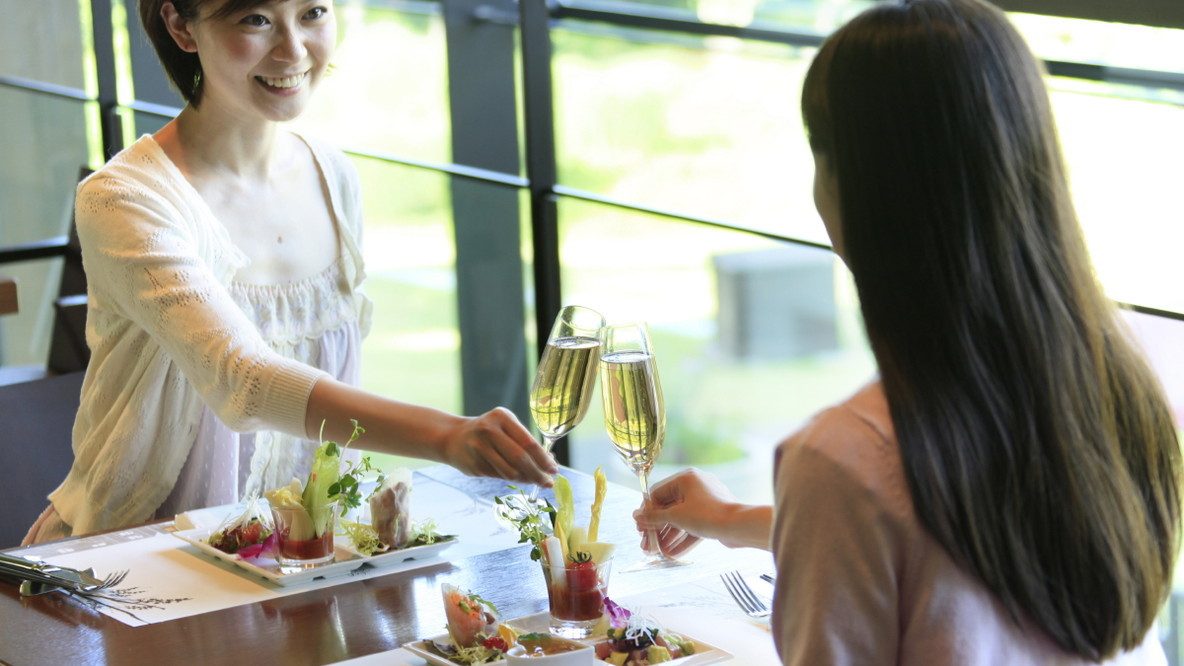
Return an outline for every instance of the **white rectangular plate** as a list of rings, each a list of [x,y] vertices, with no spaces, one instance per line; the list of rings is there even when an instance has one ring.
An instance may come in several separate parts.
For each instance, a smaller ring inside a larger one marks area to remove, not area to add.
[[[233,554],[226,553],[211,546],[207,541],[212,530],[205,528],[173,532],[173,535],[195,546],[204,553],[236,566],[251,574],[257,575],[281,586],[305,583],[315,579],[347,575],[362,567],[376,567],[389,566],[413,559],[425,559],[434,556],[458,541],[457,537],[448,537],[429,545],[418,546],[367,556],[361,554],[351,548],[347,538],[335,537],[335,560],[331,563],[293,573],[283,573],[273,560],[262,558],[250,561]]]
[[[726,660],[732,657],[730,653],[677,631],[695,644],[696,650],[694,654],[663,663],[663,666],[704,666]],[[422,658],[434,666],[457,666],[455,662],[450,661],[431,646],[432,641],[448,642],[448,634],[443,634],[428,639],[411,642],[403,645],[405,649]],[[579,642],[594,646],[604,640],[602,636],[584,640]],[[593,659],[592,666],[601,666],[609,662]],[[515,619],[504,622],[513,626],[517,626]]]

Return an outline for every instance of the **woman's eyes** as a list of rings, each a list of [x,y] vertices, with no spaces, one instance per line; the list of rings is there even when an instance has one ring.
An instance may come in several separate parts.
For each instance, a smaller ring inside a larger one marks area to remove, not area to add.
[[[245,25],[252,27],[264,27],[270,24],[270,20],[266,16],[259,14],[253,14],[244,17],[240,22]],[[303,15],[302,20],[311,21],[316,21],[325,18],[328,14],[329,10],[323,6],[315,6]]]

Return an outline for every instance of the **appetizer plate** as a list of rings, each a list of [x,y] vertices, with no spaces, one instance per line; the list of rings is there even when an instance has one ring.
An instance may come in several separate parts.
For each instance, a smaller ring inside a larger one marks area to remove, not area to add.
[[[397,564],[408,560],[430,558],[457,542],[457,536],[443,537],[433,544],[410,547],[369,556],[363,555],[352,549],[345,538],[336,538],[335,543],[335,560],[331,563],[293,573],[284,573],[273,560],[264,558],[249,561],[233,554],[226,553],[210,545],[207,541],[212,529],[201,528],[174,532],[174,536],[195,546],[204,553],[282,586],[301,584],[317,579],[353,574],[361,568],[377,568]]]
[[[732,654],[693,637],[682,634],[696,645],[696,653],[666,662],[662,662],[662,666],[704,666],[717,663],[731,658]],[[433,642],[449,643],[449,638],[446,633],[428,639],[411,642],[403,645],[404,649],[424,659],[434,666],[457,666],[457,662],[451,661],[433,646]],[[604,637],[597,637],[578,641],[593,646],[604,641]],[[592,657],[591,666],[603,666],[609,662]],[[509,620],[504,623],[517,627],[516,620]],[[490,663],[504,663],[504,660]]]
[[[662,666],[703,666],[723,661],[731,658],[732,654],[719,648],[681,632],[676,632],[695,643],[696,653],[665,662],[661,662]],[[594,646],[605,641],[602,637],[596,640],[582,641]],[[593,663],[597,666],[602,666],[608,662],[594,659]]]

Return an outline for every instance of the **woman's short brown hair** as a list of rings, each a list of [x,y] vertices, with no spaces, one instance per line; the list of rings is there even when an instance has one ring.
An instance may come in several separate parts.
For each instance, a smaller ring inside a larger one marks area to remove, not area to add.
[[[162,15],[162,8],[167,4],[172,4],[180,17],[189,22],[197,21],[202,7],[219,2],[219,0],[139,0],[138,7],[141,23],[171,81],[186,102],[195,107],[199,105],[203,92],[202,70],[199,54],[181,49],[170,33]],[[223,4],[205,18],[217,18],[262,4],[267,0],[225,0]]]

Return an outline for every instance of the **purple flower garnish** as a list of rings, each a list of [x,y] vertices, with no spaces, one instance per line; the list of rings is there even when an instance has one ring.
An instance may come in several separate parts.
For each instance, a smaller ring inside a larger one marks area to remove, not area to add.
[[[260,543],[250,545],[239,550],[236,554],[244,559],[253,559],[266,558],[275,559],[275,556],[278,552],[278,534],[274,531]]]
[[[610,626],[614,628],[623,628],[628,625],[628,621],[632,614],[628,609],[615,603],[609,597],[604,597],[604,605],[610,620]]]

